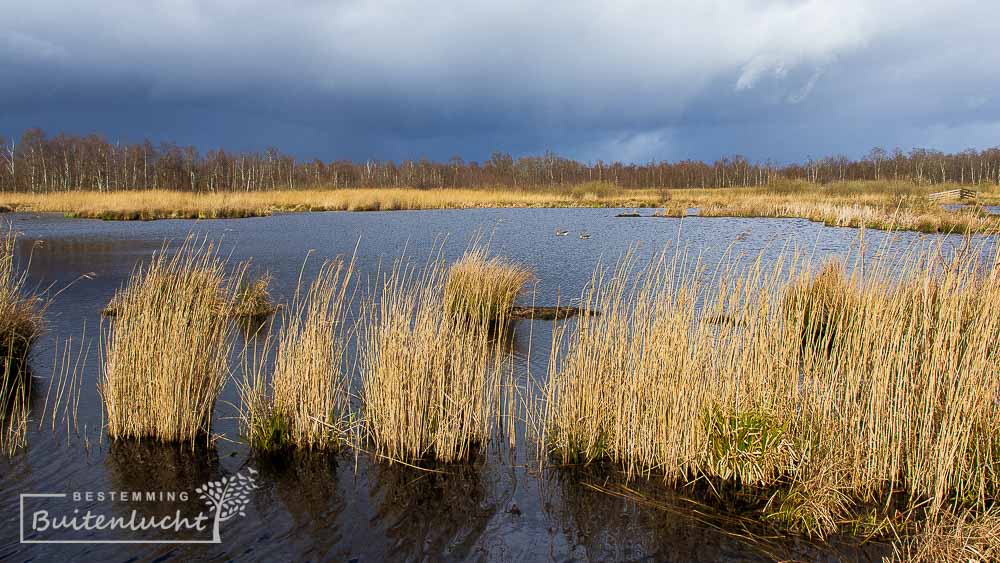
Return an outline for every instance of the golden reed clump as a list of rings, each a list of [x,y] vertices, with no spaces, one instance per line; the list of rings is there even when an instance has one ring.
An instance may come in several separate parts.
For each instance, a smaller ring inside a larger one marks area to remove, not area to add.
[[[27,362],[31,346],[42,332],[42,303],[38,297],[26,295],[24,291],[25,275],[16,271],[14,261],[16,234],[9,227],[0,237],[0,452],[10,455],[24,445],[29,404],[30,381],[26,374]]]
[[[20,371],[27,358],[31,345],[41,333],[41,301],[38,297],[25,295],[24,290],[25,276],[16,271],[14,265],[14,251],[16,240],[16,234],[10,229],[0,237],[0,371],[5,375],[13,375]]]
[[[347,352],[354,326],[349,322],[353,300],[352,282],[354,261],[338,259],[324,263],[304,293],[298,288],[289,306],[282,309],[276,334],[273,321],[261,352],[253,354],[253,361],[244,372],[245,378],[241,386],[243,430],[251,446],[265,454],[291,447],[312,450],[336,451],[351,442],[353,427],[353,415],[350,409],[350,392],[351,374],[347,364]],[[266,372],[269,365],[273,370],[269,379]]]
[[[532,276],[531,271],[521,265],[498,256],[490,256],[489,246],[474,243],[463,256],[448,268],[444,289],[445,305],[448,313],[460,318],[464,317],[475,325],[482,324],[496,324],[500,330],[509,321],[514,302]]]
[[[421,461],[459,462],[471,460],[477,451],[498,437],[512,419],[512,357],[503,340],[491,337],[493,324],[506,320],[479,314],[468,315],[470,309],[447,305],[445,295],[448,273],[441,258],[434,258],[419,271],[401,260],[380,277],[380,296],[372,296],[367,306],[364,340],[361,348],[362,406],[366,437],[378,457],[391,461],[410,462]]]
[[[636,269],[634,255],[626,256],[614,270],[600,269],[584,293],[582,303],[602,314],[583,317],[558,327],[552,350],[544,414],[544,447],[563,463],[610,459],[631,473],[658,474],[669,482],[683,483],[692,478],[784,491],[767,506],[775,521],[820,538],[834,532],[850,507],[859,502],[884,501],[895,491],[905,491],[913,503],[924,503],[932,515],[959,504],[987,509],[998,490],[1000,380],[994,373],[1000,349],[1000,266],[994,253],[971,243],[956,252],[940,243],[903,249],[880,248],[876,261],[857,258],[851,269],[829,264],[815,275],[798,254],[786,255],[765,271],[759,259],[736,274],[721,270],[709,278],[681,252],[660,255],[645,269]]]
[[[116,315],[106,326],[102,337],[105,356],[99,387],[105,410],[109,435],[114,439],[151,438],[167,442],[193,442],[200,436],[209,439],[212,414],[219,393],[230,372],[229,358],[233,343],[231,322],[224,311],[233,302],[232,298],[243,272],[239,268],[232,277],[226,276],[226,261],[218,255],[216,246],[208,241],[189,238],[171,253],[165,245],[147,265],[138,268],[118,296]]]

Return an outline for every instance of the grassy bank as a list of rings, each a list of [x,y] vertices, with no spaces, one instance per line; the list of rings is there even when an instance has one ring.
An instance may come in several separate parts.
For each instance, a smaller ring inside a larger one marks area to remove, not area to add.
[[[782,184],[769,189],[715,190],[679,190],[671,192],[673,201],[699,209],[699,215],[711,217],[753,217],[804,218],[831,226],[872,228],[884,230],[907,230],[931,233],[944,232],[996,232],[1000,226],[1000,217],[994,216],[973,205],[954,211],[949,211],[940,204],[928,200],[930,193],[958,188],[957,185],[922,186],[910,183],[890,182],[848,182],[819,186],[802,182]],[[987,205],[1000,203],[1000,191],[980,191],[977,203]]]
[[[448,189],[425,190],[411,189],[359,189],[280,191],[243,193],[210,193],[196,194],[174,191],[101,192],[73,192],[42,194],[0,194],[0,203],[13,209],[41,212],[61,212],[74,217],[114,220],[143,220],[173,218],[232,218],[266,216],[276,212],[343,211],[379,211],[441,209],[524,207],[573,207],[654,206],[659,198],[654,191],[616,191],[612,193],[602,185],[592,191],[585,190],[573,192]]]
[[[265,216],[278,212],[340,211],[370,211],[522,207],[655,207],[663,217],[683,216],[688,208],[697,208],[703,217],[781,217],[804,218],[835,226],[939,232],[990,232],[1000,227],[997,219],[976,208],[949,211],[927,199],[929,193],[951,189],[957,185],[926,186],[904,182],[845,182],[823,185],[801,182],[778,181],[767,188],[748,188],[629,190],[598,182],[573,186],[530,187],[522,190],[498,189],[348,189],[256,192],[192,193],[172,191],[21,193],[0,194],[0,209],[42,212],[60,212],[72,217],[124,220],[235,218]],[[980,191],[979,204],[1000,204],[1000,190]]]
[[[922,534],[942,534],[946,523],[995,521],[994,502],[1000,487],[1000,420],[996,406],[1000,385],[994,372],[1000,346],[1000,269],[993,255],[983,264],[974,246],[954,255],[935,245],[906,249],[900,262],[839,265],[834,263],[817,270],[793,254],[771,267],[752,264],[739,274],[717,271],[714,286],[699,285],[700,266],[679,251],[640,268],[629,256],[615,268],[598,270],[582,298],[584,305],[603,314],[582,317],[558,330],[553,346],[543,419],[546,453],[567,464],[611,460],[633,475],[655,476],[674,486],[701,483],[714,494],[734,498],[774,526],[819,538],[849,529],[862,530],[889,521],[881,530],[907,530],[916,534],[905,550],[937,549],[920,544]],[[987,538],[971,537],[971,544],[999,541],[994,530]]]
[[[444,286],[445,311],[457,319],[470,323],[474,326],[494,326],[498,331],[502,331],[511,319],[514,301],[533,275],[526,267],[497,256],[491,256],[488,245],[474,244],[461,258],[449,267]]]

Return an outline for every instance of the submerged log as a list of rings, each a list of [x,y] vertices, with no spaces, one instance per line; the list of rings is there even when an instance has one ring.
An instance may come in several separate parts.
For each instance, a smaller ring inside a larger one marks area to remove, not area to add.
[[[598,313],[578,307],[564,306],[514,306],[511,311],[510,316],[513,319],[526,319],[549,320],[564,319],[583,314],[588,314],[593,315]]]

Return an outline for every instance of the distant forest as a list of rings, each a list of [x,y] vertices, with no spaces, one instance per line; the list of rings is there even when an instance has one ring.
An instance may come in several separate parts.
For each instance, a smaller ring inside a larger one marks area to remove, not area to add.
[[[862,159],[835,156],[782,165],[766,162],[751,162],[738,155],[708,163],[694,160],[648,162],[644,164],[612,162],[582,163],[550,153],[540,156],[514,158],[506,153],[495,153],[485,162],[465,161],[456,156],[446,162],[423,160],[388,161],[370,160],[365,162],[301,160],[272,148],[259,152],[228,152],[222,149],[205,151],[166,142],[155,145],[149,141],[135,144],[112,143],[98,134],[79,136],[61,134],[50,137],[38,129],[27,130],[19,139],[0,139],[0,191],[39,192],[82,190],[130,190],[163,189],[203,192],[355,187],[474,188],[502,187],[519,188],[604,182],[627,188],[768,186],[778,180],[802,180],[818,183],[857,180],[904,180],[923,183],[1000,184],[1000,147],[949,154],[929,149],[897,150],[873,149]]]

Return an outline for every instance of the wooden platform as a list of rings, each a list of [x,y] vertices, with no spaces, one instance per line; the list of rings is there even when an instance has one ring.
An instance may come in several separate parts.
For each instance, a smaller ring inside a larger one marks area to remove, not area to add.
[[[954,199],[959,201],[974,200],[977,198],[977,192],[974,190],[961,188],[952,190],[933,193],[927,197],[932,201],[940,201]]]

